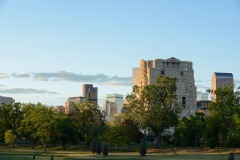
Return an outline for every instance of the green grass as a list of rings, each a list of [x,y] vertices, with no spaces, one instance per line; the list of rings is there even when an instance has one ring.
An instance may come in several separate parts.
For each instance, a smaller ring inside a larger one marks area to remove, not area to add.
[[[11,149],[1,146],[0,149],[0,160],[32,160],[34,152],[36,156],[36,160],[50,160],[52,154],[54,156],[54,160],[75,160],[99,159],[116,160],[120,159],[127,160],[136,160],[140,159],[145,160],[157,160],[161,159],[165,160],[227,160],[228,154],[232,151],[228,149],[223,150],[220,155],[219,150],[206,150],[186,149],[182,149],[178,150],[176,155],[173,154],[172,150],[159,150],[149,149],[147,155],[142,158],[137,151],[128,152],[112,151],[109,152],[109,156],[105,157],[103,155],[99,155],[93,154],[89,151],[84,151],[78,148],[70,148],[66,151],[62,151],[61,149],[57,148],[51,148],[44,152],[43,153],[42,148],[30,149],[32,148],[17,148]],[[240,149],[236,150],[237,154],[235,154],[235,160],[240,159]]]

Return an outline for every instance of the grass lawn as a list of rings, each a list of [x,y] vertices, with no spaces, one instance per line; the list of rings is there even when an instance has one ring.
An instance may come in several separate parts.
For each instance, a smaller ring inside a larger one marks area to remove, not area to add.
[[[10,149],[0,146],[0,160],[32,160],[34,152],[36,156],[36,160],[50,160],[52,155],[54,156],[54,160],[66,160],[99,159],[118,160],[116,159],[132,160],[136,160],[140,159],[145,160],[172,160],[227,160],[228,154],[232,151],[228,150],[223,150],[221,154],[219,154],[219,150],[207,150],[203,151],[191,149],[184,149],[178,150],[175,156],[172,151],[156,150],[148,150],[147,156],[141,157],[137,151],[133,152],[122,152],[110,151],[108,156],[104,157],[103,155],[99,155],[93,154],[89,151],[83,151],[79,149],[70,149],[66,151],[63,151],[58,148],[53,148],[49,149],[45,152],[42,151],[42,148],[33,149],[29,148],[18,148]],[[237,149],[235,156],[235,160],[240,160],[240,149]]]

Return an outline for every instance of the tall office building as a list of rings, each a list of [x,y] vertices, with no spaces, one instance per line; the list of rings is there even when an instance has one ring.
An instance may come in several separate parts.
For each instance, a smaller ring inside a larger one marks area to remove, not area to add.
[[[123,95],[114,93],[112,94],[107,94],[106,99],[107,101],[116,103],[117,107],[117,113],[120,114],[123,107]]]
[[[93,87],[93,85],[91,84],[84,84],[83,87],[83,96],[71,97],[69,97],[67,102],[65,102],[65,113],[68,114],[72,112],[74,112],[74,107],[76,104],[80,104],[85,102],[88,101],[97,105],[98,103],[98,91],[97,87]]]
[[[212,97],[214,99],[216,99],[216,95],[214,94],[217,89],[224,86],[229,87],[231,87],[232,86],[234,81],[233,76],[233,74],[231,73],[226,73],[214,72],[212,78],[212,94],[213,92]]]
[[[111,102],[107,100],[105,100],[103,104],[103,111],[105,112],[105,116],[114,117],[112,116],[118,115],[117,106],[117,104],[113,102]]]
[[[98,104],[98,89],[97,87],[93,87],[93,85],[91,84],[84,84],[83,87],[83,97],[87,98],[87,100],[93,103]]]
[[[182,116],[188,116],[193,115],[196,111],[196,89],[194,77],[194,73],[193,66],[192,62],[188,61],[181,61],[173,57],[170,58],[165,60],[164,59],[148,60],[146,61],[142,59],[140,62],[139,72],[138,85],[139,87],[148,85],[153,84],[158,75],[159,76],[165,76],[173,78],[177,78],[176,87],[177,85],[177,96],[178,100],[182,107]],[[133,79],[137,78],[137,76],[136,75]]]

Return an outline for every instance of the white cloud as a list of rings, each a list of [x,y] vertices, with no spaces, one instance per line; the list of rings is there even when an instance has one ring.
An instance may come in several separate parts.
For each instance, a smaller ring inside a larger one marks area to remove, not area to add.
[[[20,73],[18,74],[14,73],[10,75],[17,78],[29,78],[31,75],[28,73]]]
[[[0,79],[3,78],[8,78],[9,76],[9,74],[4,73],[0,73]]]
[[[56,92],[52,92],[47,90],[39,89],[41,90],[30,88],[10,88],[8,89],[4,88],[0,88],[0,93],[13,94],[59,94]]]
[[[49,73],[43,72],[37,73],[33,73],[34,77],[34,80],[45,81],[68,81],[79,82],[94,83],[111,85],[126,86],[131,86],[131,82],[132,78],[130,77],[120,77],[116,76],[110,77],[106,75],[103,74],[89,75],[78,74],[64,71],[57,71],[59,72]]]

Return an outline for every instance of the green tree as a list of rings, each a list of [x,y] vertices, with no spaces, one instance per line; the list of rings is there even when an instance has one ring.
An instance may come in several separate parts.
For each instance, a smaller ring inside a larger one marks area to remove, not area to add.
[[[227,142],[230,147],[240,147],[240,116],[236,114],[233,117],[234,121],[234,125],[235,127],[229,129],[229,132]]]
[[[8,130],[12,130],[13,134],[16,135],[17,135],[17,130],[20,125],[20,122],[22,118],[23,112],[22,114],[21,106],[22,108],[21,103],[17,103],[13,101],[11,103],[7,104],[1,104],[0,111],[0,140],[4,140],[3,139],[5,135],[5,132]],[[14,144],[13,142],[13,146],[14,148]]]
[[[20,123],[20,125],[17,131],[19,135],[25,139],[27,143],[27,139],[28,140],[32,141],[32,148],[34,148],[36,144],[37,136],[37,125],[35,125],[35,121],[36,105],[32,103],[26,103],[28,104],[23,104],[22,113],[23,111],[23,118]]]
[[[94,138],[98,138],[104,131],[105,124],[104,123],[103,119],[103,115],[99,108],[99,106],[95,104],[88,102],[84,102],[86,103],[76,105],[75,111],[72,116],[73,116],[75,126],[79,135],[83,137],[87,143],[87,145],[88,147]]]
[[[74,126],[74,123],[72,118],[66,115],[59,113],[58,113],[56,118],[55,121],[54,126],[54,130],[56,134],[58,139],[60,140],[62,144],[63,150],[66,150],[66,145],[70,142],[75,142],[77,138],[77,134],[76,130]]]
[[[13,148],[15,146],[13,145],[16,138],[16,135],[11,131],[13,130],[7,130],[5,133],[5,143],[9,144],[9,147],[11,144]]]
[[[206,126],[206,138],[207,142],[211,147],[215,147],[217,144],[222,145],[226,144],[230,131],[234,131],[230,129],[237,127],[236,126],[236,125],[234,117],[239,117],[240,115],[240,91],[239,93],[240,88],[235,89],[234,91],[234,86],[228,87],[224,86],[220,88],[219,88],[215,91],[216,97],[216,99],[210,104],[209,109],[209,117],[207,117]]]
[[[103,134],[102,139],[105,143],[112,144],[116,145],[116,150],[118,145],[129,145],[130,148],[130,142],[138,142],[140,141],[142,137],[142,133],[140,132],[138,127],[134,123],[132,120],[127,119],[123,119],[120,117],[116,118],[115,118],[114,122],[109,124],[108,125],[108,130]]]
[[[185,117],[181,118],[178,125],[175,130],[174,137],[174,141],[175,145],[182,146],[194,146],[196,147],[201,145],[202,141],[203,141],[205,128],[206,128],[205,117],[204,113],[200,112],[196,112],[194,116],[191,116],[187,118]]]
[[[158,147],[160,147],[161,141],[160,143],[162,133],[168,129],[177,125],[178,121],[179,110],[179,106],[177,102],[176,87],[176,79],[167,77],[158,76],[154,84],[142,87],[134,86],[131,94],[126,96],[128,103],[126,106],[127,110],[127,115],[138,124],[139,124],[142,129],[148,130],[154,134],[157,141]]]
[[[46,143],[49,142],[50,142],[52,133],[53,133],[54,129],[54,124],[56,117],[53,111],[49,109],[50,108],[40,103],[38,103],[35,105],[30,104],[25,108],[26,112],[25,111],[23,119],[21,122],[21,127],[19,132],[26,134],[34,140],[38,139],[42,142],[44,147],[44,151],[46,151]],[[24,129],[24,133],[23,131]]]

